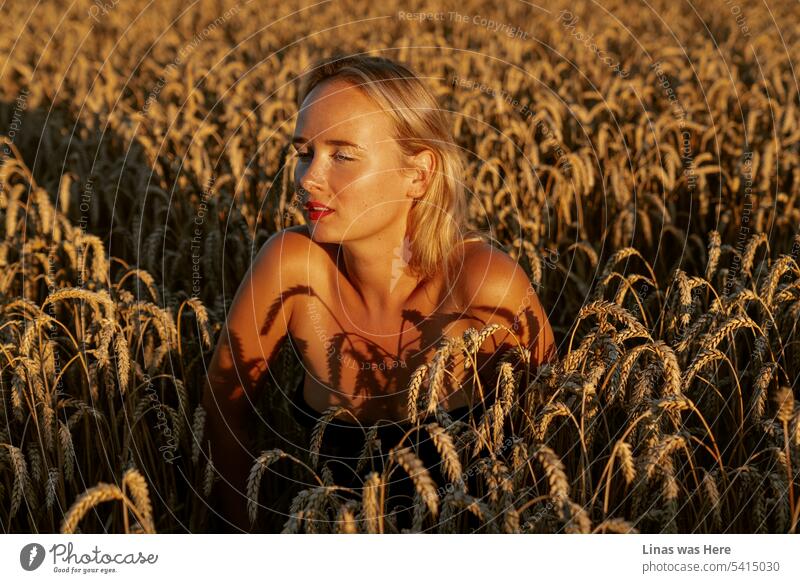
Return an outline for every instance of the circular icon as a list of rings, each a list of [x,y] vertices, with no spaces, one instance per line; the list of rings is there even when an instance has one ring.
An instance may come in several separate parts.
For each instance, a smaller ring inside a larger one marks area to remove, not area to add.
[[[30,543],[23,547],[20,554],[20,563],[23,569],[27,571],[33,571],[40,567],[44,560],[45,556],[45,550],[43,546],[37,543]]]

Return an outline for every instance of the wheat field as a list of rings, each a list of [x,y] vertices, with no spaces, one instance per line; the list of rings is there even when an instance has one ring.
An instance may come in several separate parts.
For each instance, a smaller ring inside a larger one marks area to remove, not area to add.
[[[490,229],[498,245],[524,266],[557,334],[559,359],[525,375],[526,350],[506,353],[496,371],[498,397],[483,415],[454,423],[442,409],[420,426],[441,455],[439,484],[410,446],[389,443],[378,468],[362,466],[363,489],[339,487],[318,455],[334,408],[311,433],[293,425],[286,394],[303,370],[287,343],[275,378],[266,381],[247,492],[253,532],[702,533],[795,533],[800,515],[800,332],[800,105],[793,65],[800,56],[797,2],[779,1],[769,8],[703,0],[691,6],[659,1],[631,10],[626,2],[557,2],[537,10],[524,3],[454,2],[391,4],[347,0],[314,4],[166,0],[156,5],[143,2],[5,3],[0,24],[0,230],[0,531],[7,533],[84,532],[152,533],[205,532],[215,527],[213,451],[209,458],[200,399],[205,372],[230,301],[255,252],[272,233],[305,220],[293,201],[293,159],[287,148],[297,110],[295,77],[333,47],[399,59],[424,77],[449,115],[466,163],[471,228]],[[472,355],[498,328],[494,326],[444,340],[438,354],[413,379],[408,401],[412,419],[430,402],[454,352]],[[400,530],[384,495],[388,482],[411,475],[415,490],[412,528]],[[364,462],[374,444],[375,429],[365,428]]]

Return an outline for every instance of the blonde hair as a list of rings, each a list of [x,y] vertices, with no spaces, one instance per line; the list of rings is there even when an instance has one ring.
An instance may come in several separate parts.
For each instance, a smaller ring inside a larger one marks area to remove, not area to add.
[[[364,55],[328,57],[313,64],[301,75],[297,99],[298,110],[311,91],[324,81],[336,79],[348,81],[370,98],[390,116],[394,123],[395,133],[394,137],[405,156],[412,156],[425,149],[429,149],[435,154],[436,166],[423,196],[415,200],[409,213],[407,236],[410,242],[410,256],[408,267],[421,279],[428,279],[443,269],[448,288],[452,282],[457,266],[452,252],[466,235],[486,240],[486,235],[482,231],[466,230],[467,216],[467,202],[465,189],[461,181],[465,170],[447,118],[432,94],[419,78],[406,66],[386,58]]]

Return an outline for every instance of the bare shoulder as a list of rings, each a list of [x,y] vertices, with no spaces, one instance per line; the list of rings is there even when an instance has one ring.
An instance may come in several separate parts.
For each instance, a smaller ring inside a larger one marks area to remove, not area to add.
[[[277,233],[298,240],[303,239],[311,241],[310,235],[307,225],[297,225],[285,228]]]
[[[482,240],[463,246],[463,265],[455,286],[461,303],[474,308],[501,308],[510,300],[531,294],[535,295],[528,276],[515,260],[502,250]]]
[[[272,235],[265,245],[274,239],[276,244],[285,245],[289,252],[305,249],[316,244],[311,240],[307,225],[295,225],[297,226],[288,227]]]
[[[456,285],[460,303],[472,317],[480,321],[484,326],[496,323],[508,327],[531,351],[531,366],[556,358],[553,332],[544,309],[527,274],[517,262],[505,252],[487,243],[479,242],[464,247],[464,263]],[[500,344],[512,345],[507,336],[501,334],[498,338],[492,337],[492,342],[496,348]]]
[[[254,263],[254,276],[262,278],[282,277],[282,287],[299,284],[308,273],[309,261],[317,261],[319,256],[322,252],[321,247],[311,239],[307,226],[300,225],[286,228],[272,235],[262,246]]]
[[[213,372],[222,387],[235,388],[236,383],[246,383],[245,391],[255,390],[279,351],[281,341],[291,329],[292,317],[298,301],[306,292],[302,282],[302,271],[298,266],[297,258],[309,247],[309,242],[300,229],[285,229],[270,236],[260,248],[238,288],[227,315],[226,322],[212,362]]]

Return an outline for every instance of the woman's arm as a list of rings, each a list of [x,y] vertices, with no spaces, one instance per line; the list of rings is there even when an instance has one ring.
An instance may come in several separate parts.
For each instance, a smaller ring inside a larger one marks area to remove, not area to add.
[[[284,230],[272,236],[261,248],[235,294],[208,370],[202,403],[207,413],[207,430],[213,462],[220,477],[213,489],[214,508],[221,512],[224,520],[232,522],[236,529],[250,530],[247,512],[246,481],[255,456],[247,449],[255,432],[255,414],[256,392],[278,353],[282,339],[286,336],[294,304],[293,297],[297,292],[295,275],[297,262],[291,259],[298,244],[298,234]]]

